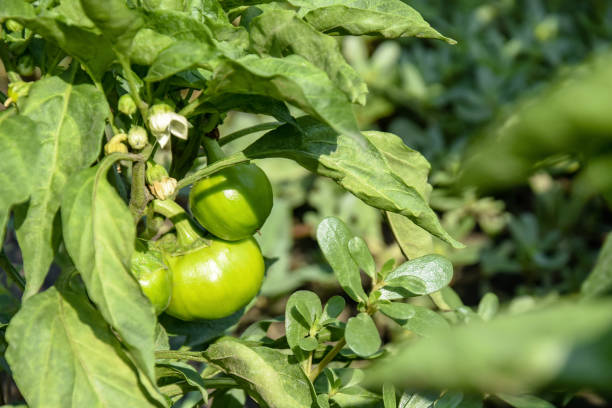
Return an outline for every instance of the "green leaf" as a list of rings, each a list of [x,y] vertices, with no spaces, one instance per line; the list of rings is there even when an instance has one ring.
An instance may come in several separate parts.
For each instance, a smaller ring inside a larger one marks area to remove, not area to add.
[[[526,393],[546,387],[562,386],[607,390],[612,380],[612,301],[601,301],[576,304],[562,303],[524,314],[503,316],[486,323],[477,321],[453,328],[451,332],[440,333],[402,348],[400,352],[392,358],[384,358],[368,373],[368,377],[383,383],[388,380],[400,382],[402,387],[429,387],[437,389],[473,389],[485,392]]]
[[[376,271],[376,268],[374,260],[363,238],[355,236],[349,240],[348,247],[351,257],[360,268],[362,270],[369,276],[374,279]]]
[[[96,78],[100,78],[115,58],[110,42],[93,29],[93,24],[87,17],[83,11],[79,1],[70,1],[68,5],[64,5],[65,1],[58,7],[44,11],[37,15],[34,8],[24,0],[4,0],[0,12],[0,19],[15,19],[46,39],[50,39],[69,54],[75,57],[88,68],[89,72]],[[96,43],[96,47],[91,46]]]
[[[452,265],[448,259],[440,255],[435,254],[431,254],[405,262],[389,274],[384,280],[389,284],[380,290],[382,294],[381,299],[386,299],[390,300],[419,295],[429,294],[437,291],[449,284],[452,278],[453,272]],[[418,278],[421,282],[413,282],[409,278]]]
[[[379,309],[382,313],[395,320],[407,320],[413,318],[416,314],[415,307],[411,304],[395,302],[389,303],[381,303],[378,305]]]
[[[354,300],[358,302],[367,300],[367,296],[362,288],[359,268],[352,258],[348,248],[348,243],[353,235],[344,222],[335,217],[327,217],[319,225],[316,233],[318,244],[326,259],[331,266],[338,281],[345,292]]]
[[[381,399],[379,395],[359,386],[351,386],[353,387],[343,388],[331,397],[331,399],[334,403],[333,407],[348,408],[353,408],[357,407],[362,408],[379,408],[381,403]]]
[[[74,174],[93,163],[99,154],[105,119],[108,113],[108,108],[104,95],[92,85],[86,84],[74,85],[64,81],[57,77],[53,77],[36,81],[32,86],[28,96],[21,107],[20,113],[37,123],[37,130],[34,136],[39,148],[39,164],[36,169],[35,180],[29,204],[16,209],[17,236],[23,256],[26,281],[25,298],[35,294],[42,284],[52,261],[57,232],[54,222],[67,181]]]
[[[307,336],[315,321],[318,320],[322,313],[322,308],[320,298],[313,292],[301,290],[293,293],[290,297],[285,308],[285,329],[287,342],[297,358],[301,360],[306,357],[299,352],[300,346],[300,341]]]
[[[612,234],[608,234],[598,256],[597,262],[589,275],[582,285],[581,290],[582,295],[586,298],[590,298],[602,295],[608,292],[612,289]]]
[[[246,401],[246,396],[243,390],[239,389],[232,389],[220,395],[215,395],[211,408],[244,408]]]
[[[184,345],[189,347],[207,343],[214,339],[223,335],[231,328],[236,325],[244,313],[244,308],[229,316],[221,319],[188,322],[174,318],[166,314],[159,315],[160,322],[170,336],[185,336]]]
[[[393,385],[386,382],[383,386],[383,398],[384,408],[397,408],[397,403],[396,398],[395,389]]]
[[[158,385],[164,385],[179,382],[184,382],[191,386],[196,387],[205,403],[208,403],[208,392],[206,391],[206,387],[200,374],[192,367],[186,363],[176,362],[170,363],[158,363],[156,366],[156,376]]]
[[[438,291],[430,294],[431,299],[440,310],[447,311],[458,309],[464,305],[458,294],[449,286],[446,286]]]
[[[94,0],[81,0],[81,4],[86,15],[101,31],[104,38],[112,44],[115,51],[127,55],[131,47],[133,38],[138,31],[144,24],[144,19],[139,10],[130,8],[124,0],[108,0],[101,2]]]
[[[399,0],[288,0],[292,5],[301,7],[299,14],[319,31],[333,33],[357,35],[378,35],[389,38],[407,37],[411,36],[444,40],[450,44],[455,44],[455,41],[440,34],[429,25],[416,10]]]
[[[447,321],[437,313],[429,309],[422,306],[413,305],[415,313],[413,317],[405,321],[397,321],[403,328],[411,331],[422,337],[431,337],[437,334],[438,332],[448,330],[450,327]]]
[[[549,402],[535,396],[529,395],[514,395],[499,393],[495,395],[513,407],[518,408],[553,408],[556,406]]]
[[[26,299],[21,310],[12,320],[6,335],[9,345],[6,356],[19,389],[25,397],[30,407],[61,408],[125,406],[146,408],[158,406],[144,390],[130,360],[106,323],[88,301],[85,295],[79,296],[71,292],[61,293],[54,288]]]
[[[204,353],[211,362],[221,368],[238,382],[260,406],[274,408],[310,408],[314,402],[314,391],[310,382],[298,364],[291,362],[291,357],[269,348],[263,347],[250,347],[233,338],[226,338],[209,347]]]
[[[231,93],[268,96],[294,105],[325,123],[338,132],[352,138],[358,143],[363,143],[364,138],[360,133],[350,103],[343,93],[334,85],[324,72],[302,57],[295,55],[291,55],[284,58],[266,57],[258,57],[254,55],[232,60],[228,59],[217,67],[214,76],[209,83],[208,94],[212,96],[227,93]]]
[[[361,357],[367,357],[377,352],[381,345],[381,339],[375,324],[370,316],[365,313],[359,313],[358,315],[349,319],[346,326],[345,335],[347,344],[351,350]]]
[[[417,393],[409,394],[405,392],[400,400],[398,408],[427,408],[432,407],[434,402],[438,397],[439,394],[436,392],[421,392]]]
[[[385,212],[389,225],[398,244],[403,254],[409,259],[417,258],[434,252],[433,238],[431,234],[417,225],[407,217],[393,212]]]
[[[494,293],[488,292],[483,297],[480,302],[478,306],[478,313],[482,318],[482,319],[486,321],[490,320],[494,317],[497,312],[499,308],[499,299]]]
[[[300,339],[299,344],[299,348],[307,352],[309,352],[315,350],[318,346],[318,342],[316,338],[311,337],[308,337]]]
[[[282,102],[269,97],[253,95],[229,94],[223,94],[210,99],[209,103],[205,104],[206,107],[210,106],[211,108],[220,113],[224,113],[231,110],[235,110],[245,112],[259,114],[265,114],[273,117],[282,122],[288,123],[297,124],[295,120],[291,115],[286,105]]]
[[[324,308],[320,323],[323,324],[333,321],[341,314],[345,307],[346,303],[344,297],[337,295],[333,295],[327,302]]]
[[[297,120],[300,131],[290,125],[285,125],[267,133],[244,151],[245,155],[252,158],[279,157],[292,159],[312,172],[334,179],[338,184],[371,206],[405,215],[427,231],[457,247],[463,247],[445,232],[432,209],[428,205],[421,192],[431,188],[421,182],[412,182],[412,173],[422,171],[414,167],[412,161],[414,157],[413,151],[404,145],[400,138],[392,134],[377,132],[363,132],[368,142],[364,147],[347,136],[337,134],[334,130],[309,117],[302,117]]]
[[[157,56],[150,67],[144,80],[150,82],[160,81],[182,71],[201,65],[202,61],[208,61],[216,58],[221,54],[213,44],[209,44],[201,41],[199,42],[181,41],[175,43],[161,51]]]
[[[88,294],[106,320],[119,334],[134,356],[139,367],[153,380],[154,376],[154,349],[156,317],[152,305],[143,294],[138,283],[130,271],[129,267],[134,246],[136,232],[132,216],[126,205],[106,179],[106,168],[98,166],[80,172],[71,177],[62,199],[62,213],[63,235],[66,248],[77,269],[83,278]]]
[[[4,243],[4,234],[10,211],[12,206],[26,201],[37,183],[37,172],[33,167],[37,162],[40,150],[40,142],[37,138],[37,124],[25,116],[2,116],[0,120],[0,175],[1,179],[0,184],[0,243]]]
[[[298,17],[294,11],[261,7],[265,11],[250,21],[248,28],[253,49],[261,55],[267,54],[276,57],[281,57],[291,54],[300,55],[317,67],[325,71],[334,84],[346,94],[351,102],[364,105],[367,92],[367,85],[359,75],[346,61],[340,50],[338,42],[334,39],[317,31],[310,25]]]
[[[434,403],[434,408],[456,408],[462,403],[463,399],[463,393],[455,391],[448,391]]]

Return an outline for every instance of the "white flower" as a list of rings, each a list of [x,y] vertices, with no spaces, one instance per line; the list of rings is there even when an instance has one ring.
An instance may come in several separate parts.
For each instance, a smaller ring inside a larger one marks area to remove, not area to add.
[[[177,180],[173,178],[168,177],[164,177],[162,180],[154,182],[150,187],[152,194],[157,198],[161,200],[165,200],[171,197],[175,192],[177,185]]]
[[[171,107],[166,104],[158,104],[151,107],[149,111],[148,124],[152,133],[157,139],[162,149],[169,142],[170,136],[174,136],[184,140],[186,140],[188,136],[188,131],[191,125],[186,118],[182,115],[175,113]]]

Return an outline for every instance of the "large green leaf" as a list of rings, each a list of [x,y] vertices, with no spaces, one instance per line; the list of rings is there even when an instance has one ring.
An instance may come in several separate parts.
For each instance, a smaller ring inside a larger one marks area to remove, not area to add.
[[[414,151],[405,146],[399,137],[389,133],[373,132],[363,132],[368,141],[364,147],[353,139],[341,134],[309,117],[302,117],[297,120],[300,130],[290,125],[285,125],[267,133],[243,152],[251,158],[280,157],[292,159],[313,172],[332,178],[343,187],[371,206],[404,215],[429,232],[457,247],[463,246],[453,239],[441,226],[437,217],[422,195],[429,187],[421,181],[414,181],[413,172],[423,172],[420,168],[414,168],[410,160],[414,158]]]
[[[38,130],[35,122],[26,117],[13,115],[0,117],[0,179],[0,235],[0,243],[4,243],[4,233],[10,210],[13,205],[26,201],[29,197],[33,187],[36,183],[37,177],[36,165],[40,149],[40,145],[36,135]]]
[[[84,281],[88,294],[106,320],[121,336],[143,371],[153,380],[154,376],[154,349],[156,320],[152,305],[142,293],[137,281],[130,272],[130,261],[133,250],[136,231],[131,213],[112,186],[107,182],[105,168],[99,166],[84,170],[70,178],[69,184],[64,193],[61,213],[62,217],[64,241],[68,252]]]
[[[226,93],[232,93],[269,96],[273,98],[286,101],[296,106],[327,124],[339,133],[354,138],[358,143],[363,141],[363,137],[359,132],[350,102],[342,92],[335,86],[326,73],[299,55],[291,55],[285,58],[265,57],[258,57],[254,55],[250,55],[234,60],[228,59],[217,68],[207,91],[211,96]]]
[[[53,258],[54,221],[68,178],[80,170],[89,166],[97,157],[100,149],[104,126],[104,121],[108,113],[108,108],[104,95],[92,85],[84,84],[74,85],[57,77],[51,77],[34,83],[21,108],[20,114],[26,116],[37,123],[37,130],[34,135],[39,151],[39,163],[29,205],[19,207],[16,212],[17,237],[22,251],[26,278],[26,289],[23,295],[27,298],[38,291],[43,282]]]
[[[599,254],[596,264],[588,277],[582,284],[581,291],[584,296],[588,298],[604,294],[608,292],[612,289],[612,234],[608,234]]]
[[[46,10],[37,15],[33,7],[23,0],[4,0],[0,9],[0,19],[11,18],[20,22],[46,39],[50,39],[72,56],[82,62],[95,77],[101,77],[104,72],[113,61],[115,57],[111,47],[111,43],[98,32],[83,11],[80,2],[76,0],[63,0],[57,7]],[[96,43],[96,47],[91,46]]]
[[[292,10],[270,9],[264,8],[264,12],[250,21],[249,27],[251,46],[261,55],[267,54],[277,57],[281,57],[291,54],[300,55],[327,73],[329,77],[349,98],[353,102],[364,104],[367,91],[367,85],[359,75],[345,60],[340,50],[337,40],[319,32],[301,19]]]
[[[417,225],[407,217],[393,212],[385,212],[389,225],[398,244],[403,254],[409,259],[416,258],[434,252],[433,237],[425,230]]]
[[[218,50],[214,45],[203,42],[179,41],[166,48],[157,55],[147,73],[145,80],[151,82],[160,81],[177,73],[200,65],[205,62],[218,57],[220,54]]]
[[[609,385],[612,381],[612,302],[607,300],[580,304],[563,303],[520,315],[506,315],[485,323],[475,320],[464,326],[457,326],[450,331],[443,332],[401,348],[399,353],[384,359],[377,366],[372,368],[368,378],[382,382],[389,380],[400,383],[404,387],[423,387],[439,389],[469,389],[490,392],[524,393],[550,386],[560,386],[609,391]]]
[[[130,360],[106,323],[83,295],[51,289],[26,299],[21,310],[12,320],[6,335],[9,345],[6,355],[17,384],[31,408],[133,407],[148,408],[158,406],[146,392],[139,380],[139,376]]]
[[[299,14],[317,29],[324,32],[357,35],[378,35],[388,38],[407,37],[411,36],[429,38],[442,39],[454,45],[455,41],[440,34],[427,23],[417,11],[400,0],[286,0],[292,4],[300,7]]]
[[[242,386],[258,403],[263,408],[311,408],[314,402],[312,385],[298,364],[293,363],[290,357],[275,350],[265,347],[251,347],[233,338],[227,338],[210,346],[204,354],[210,361],[221,368],[229,375],[235,378]]]

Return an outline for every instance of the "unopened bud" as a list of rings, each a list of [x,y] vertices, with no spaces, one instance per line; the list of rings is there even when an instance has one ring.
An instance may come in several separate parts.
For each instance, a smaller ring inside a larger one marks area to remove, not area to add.
[[[23,25],[15,20],[11,19],[10,19],[5,22],[6,29],[13,32],[20,32],[24,29]]]
[[[128,148],[124,143],[127,139],[127,135],[124,133],[119,133],[112,137],[110,141],[104,145],[104,149],[106,156],[116,152],[123,153],[128,153]]]
[[[165,200],[173,196],[176,190],[177,184],[177,180],[170,177],[166,177],[161,180],[154,182],[150,187],[152,194],[157,198],[161,200]]]
[[[28,77],[33,75],[34,73],[35,66],[33,58],[31,55],[24,55],[19,58],[17,65],[17,71],[21,76]]]
[[[128,94],[123,94],[119,99],[118,103],[118,107],[119,111],[129,116],[135,113],[137,109],[136,103],[135,102],[132,97]]]
[[[17,102],[19,99],[27,96],[29,92],[31,86],[33,82],[18,81],[16,82],[11,82],[8,86],[8,95],[13,101]]]
[[[148,141],[147,131],[141,126],[132,126],[129,131],[128,136],[128,142],[130,146],[134,149],[139,150],[145,147]]]
[[[146,179],[148,184],[152,185],[156,182],[160,181],[168,177],[168,173],[165,168],[161,165],[152,161],[147,162],[146,175]]]

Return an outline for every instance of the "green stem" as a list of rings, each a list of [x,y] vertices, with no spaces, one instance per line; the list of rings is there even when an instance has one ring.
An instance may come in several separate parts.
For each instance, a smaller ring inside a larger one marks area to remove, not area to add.
[[[203,95],[192,101],[179,111],[178,113],[186,117],[191,117],[200,105],[204,103],[209,99]]]
[[[334,347],[329,351],[319,363],[314,371],[309,374],[310,381],[314,381],[323,371],[326,366],[330,363],[346,344],[346,340],[344,336],[342,339],[338,341]]]
[[[250,134],[265,130],[274,129],[282,124],[279,122],[266,122],[268,123],[263,123],[242,129],[238,131],[232,133],[219,139],[219,145],[222,146],[233,141]]]
[[[227,377],[220,377],[222,378],[202,379],[203,383],[206,389],[218,389],[239,388],[240,386],[236,381],[231,378]],[[180,384],[171,384],[160,387],[162,393],[172,398],[177,396],[182,395],[189,391],[197,391],[198,388],[189,384],[181,382]]]
[[[224,159],[228,157],[221,148],[219,144],[215,139],[206,136],[202,138],[202,143],[206,149],[208,160],[209,165]]]
[[[184,209],[174,201],[169,199],[167,200],[159,200],[155,199],[152,206],[154,211],[169,218],[173,223],[177,231],[177,236],[179,244],[183,246],[188,246],[194,243],[201,238],[201,234],[192,226],[191,222]]]
[[[143,214],[147,204],[150,201],[151,197],[146,188],[145,181],[146,161],[137,161],[132,168],[132,180],[129,207],[134,219],[135,223],[138,223]]]
[[[8,258],[5,253],[3,248],[0,253],[0,266],[14,282],[22,291],[25,289],[25,280],[13,265]]]
[[[250,158],[246,157],[241,151],[222,160],[216,162],[196,172],[191,175],[186,177],[179,181],[177,187],[177,191],[203,178],[213,174],[225,168],[241,163],[249,162]]]
[[[147,118],[147,107],[146,103],[142,100],[139,94],[134,72],[132,71],[130,63],[128,59],[119,55],[119,61],[124,71],[127,82],[130,89],[130,94],[134,100],[141,114],[143,121],[147,124],[146,116]]]

